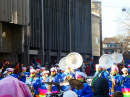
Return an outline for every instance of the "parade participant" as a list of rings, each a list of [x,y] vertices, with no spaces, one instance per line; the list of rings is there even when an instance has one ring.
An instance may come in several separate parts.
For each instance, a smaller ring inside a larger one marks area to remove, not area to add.
[[[29,77],[30,75],[30,73],[28,72],[26,72],[26,67],[22,67],[22,71],[23,72],[19,73],[19,80],[25,83],[26,79],[26,77]]]
[[[75,89],[77,90],[73,89],[72,90],[77,92],[75,93],[79,96],[78,97],[82,96],[80,97],[93,97],[94,95],[92,89],[87,83],[85,79],[87,78],[87,75],[85,73],[81,72],[78,72],[77,70],[75,77],[76,75],[76,79],[83,83],[84,87],[83,89],[79,90]]]
[[[129,75],[130,73],[130,64],[127,65],[128,71]]]
[[[96,64],[96,69],[95,67],[96,71],[94,75],[94,77],[98,76],[99,71],[101,70],[99,69],[102,69],[100,65],[98,64]]]
[[[37,74],[38,72],[38,77],[40,77],[40,69],[36,69]]]
[[[18,78],[18,74],[14,74],[13,71],[14,73],[14,69],[12,68],[7,68],[6,70],[8,71],[8,75],[10,75],[16,78]]]
[[[75,78],[75,74],[71,72],[73,70],[68,66],[66,66],[66,69],[64,73],[62,73],[58,80],[59,80],[59,82],[62,87],[62,91],[66,91],[69,90],[70,85],[69,84],[69,80],[73,78]]]
[[[39,89],[39,96],[41,97],[45,97],[47,92],[48,92],[48,85],[43,82],[46,82],[47,80],[47,78],[49,74],[49,71],[45,71],[39,74],[41,75],[40,79],[41,83],[41,87]]]
[[[122,91],[124,95],[124,97],[130,97],[130,75],[128,75],[128,69],[127,68],[123,68],[122,71],[123,72],[122,79],[123,80]]]
[[[47,82],[58,82],[57,78],[58,80],[56,73],[57,72],[56,68],[52,67],[51,69],[51,73],[49,77],[47,78]],[[52,85],[51,88],[51,93],[59,93],[57,85]]]
[[[45,71],[45,67],[41,67],[41,71],[39,72],[44,72]]]
[[[33,86],[35,90],[35,94],[34,92],[35,96],[35,97],[39,97],[39,88],[41,84],[40,80],[38,76],[38,73],[36,73],[36,70],[32,69],[30,71],[30,77],[28,78],[26,78],[26,84],[30,85],[32,87]]]
[[[99,64],[100,65],[96,65],[97,67],[97,71],[94,76],[97,77],[104,77],[109,80],[110,79],[110,75],[109,74],[106,70],[104,66]]]
[[[113,93],[113,92],[117,91],[121,91],[122,93],[122,88],[121,87],[122,83],[122,79],[121,75],[118,74],[118,67],[114,65],[111,67],[111,71],[109,83],[109,87],[110,93],[108,94],[112,95]]]

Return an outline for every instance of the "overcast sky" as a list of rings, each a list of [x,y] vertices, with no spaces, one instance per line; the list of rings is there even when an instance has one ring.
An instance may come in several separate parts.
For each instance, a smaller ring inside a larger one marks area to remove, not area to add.
[[[102,28],[103,38],[110,37],[117,35],[119,33],[120,35],[121,31],[120,33],[118,29],[118,23],[116,21],[120,15],[121,17],[121,15],[125,13],[122,11],[122,8],[126,8],[127,11],[127,8],[130,8],[130,0],[92,0],[95,1],[102,1]]]

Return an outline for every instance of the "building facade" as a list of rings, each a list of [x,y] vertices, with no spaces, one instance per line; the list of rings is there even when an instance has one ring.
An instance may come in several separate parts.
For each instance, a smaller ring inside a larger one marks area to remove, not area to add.
[[[105,53],[111,54],[115,52],[123,53],[123,45],[122,44],[124,43],[120,42],[117,38],[105,38],[103,41],[103,54],[107,54]]]
[[[50,62],[57,57],[59,60],[66,55],[71,52],[76,52],[80,53],[83,57],[84,61],[86,61],[86,58],[92,58],[92,46],[91,13],[91,0],[1,0],[0,3],[0,14],[2,14],[0,17],[0,23],[1,27],[0,32],[0,40],[1,38],[0,47],[0,63],[4,60],[13,60],[14,63],[18,61],[23,64],[28,66],[31,62],[31,58],[32,59],[35,57],[40,60],[40,63],[43,64],[46,62]]]
[[[98,62],[99,59],[102,54],[102,18],[101,5],[101,1],[92,1],[92,55],[95,62]]]

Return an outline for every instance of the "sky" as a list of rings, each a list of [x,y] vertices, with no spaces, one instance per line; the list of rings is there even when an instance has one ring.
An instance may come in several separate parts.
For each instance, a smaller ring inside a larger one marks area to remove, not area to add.
[[[116,34],[121,34],[121,32],[118,30],[118,27],[119,23],[117,23],[117,20],[119,17],[120,16],[125,13],[121,10],[124,8],[126,8],[126,11],[129,7],[130,9],[130,0],[91,0],[94,1],[102,1],[102,38],[111,37],[118,35]],[[126,33],[125,31],[123,32],[122,33]]]

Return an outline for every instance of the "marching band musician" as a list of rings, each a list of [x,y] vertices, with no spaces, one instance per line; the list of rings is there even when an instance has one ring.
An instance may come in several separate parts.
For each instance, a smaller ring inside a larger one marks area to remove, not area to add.
[[[128,69],[127,68],[123,68],[122,71],[123,72],[122,79],[123,81],[122,90],[124,97],[128,97],[129,96],[130,97],[130,75],[128,75]]]
[[[110,92],[109,95],[110,95],[114,94],[112,93],[116,91],[121,91],[122,93],[122,88],[121,87],[122,83],[122,79],[121,75],[118,74],[118,67],[114,65],[111,67],[111,72],[110,76],[111,78],[110,79],[112,80],[109,80],[109,88]]]
[[[38,72],[37,74],[36,71],[33,69],[31,69],[30,72],[30,77],[26,79],[26,84],[28,84],[34,87],[35,91],[34,95],[36,96],[34,97],[39,97],[39,92],[40,84],[41,86],[40,80],[38,76]]]
[[[51,69],[51,73],[49,77],[47,77],[47,82],[57,82],[58,84],[58,82],[56,73],[57,69],[53,67]],[[52,85],[51,88],[51,93],[59,93],[57,85]]]
[[[18,75],[13,73],[14,71],[14,69],[12,68],[7,68],[6,70],[8,71],[8,75],[10,75],[16,78],[18,78]]]
[[[61,75],[58,80],[59,80],[59,83],[64,83],[66,80],[66,84],[72,77],[75,78],[75,74],[71,72],[71,68],[68,66],[66,66],[66,71],[63,73]],[[70,88],[69,84],[65,85],[62,85],[62,91],[66,91],[69,90],[69,86]]]
[[[99,64],[100,65],[96,65],[97,67],[96,66],[97,70],[97,71],[94,76],[97,77],[105,77],[108,81],[110,79],[110,75],[109,74],[103,66]]]
[[[77,70],[75,77],[76,75],[76,79],[83,83],[84,87],[83,89],[79,90],[76,89],[76,94],[77,92],[78,97],[93,97],[94,95],[94,94],[91,87],[88,85],[85,79],[87,78],[87,75],[85,73],[81,72],[78,72]],[[75,91],[75,89],[72,90]]]
[[[25,83],[27,75],[29,78],[30,72],[26,72],[26,67],[22,67],[22,71],[23,72],[19,73],[19,80]]]

